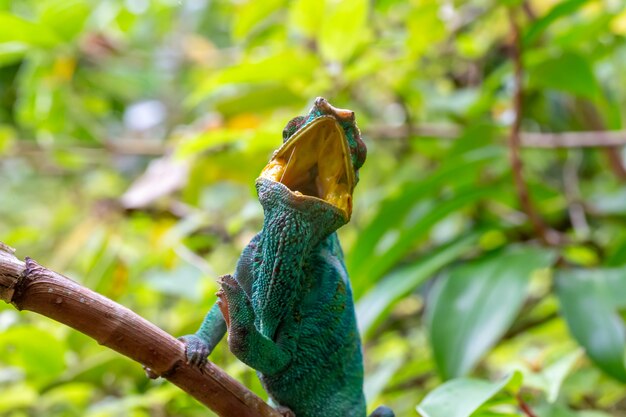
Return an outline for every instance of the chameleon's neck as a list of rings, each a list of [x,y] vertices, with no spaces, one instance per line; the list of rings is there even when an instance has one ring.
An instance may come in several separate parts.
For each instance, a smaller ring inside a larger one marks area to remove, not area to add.
[[[305,264],[313,259],[313,253],[320,248],[322,242],[331,235],[346,221],[338,217],[336,210],[328,210],[325,203],[311,199],[300,199],[294,196],[280,183],[263,183],[257,180],[257,188],[259,192],[259,198],[264,210],[264,223],[257,248],[260,262],[258,272],[263,279],[255,281],[253,285],[253,307],[257,313],[255,323],[262,334],[273,340],[286,314],[294,314],[294,309],[298,309],[297,301],[306,286]],[[282,300],[273,304],[272,300]]]
[[[318,199],[294,196],[285,185],[263,178],[259,178],[256,183],[259,200],[263,207],[264,213],[264,234],[275,237],[284,236],[289,240],[290,245],[298,246],[301,252],[313,248],[347,222],[342,212],[336,208]]]
[[[323,224],[318,224],[315,218],[294,208],[281,206],[266,208],[262,234],[264,241],[263,250],[268,257],[264,259],[279,257],[284,268],[301,267],[301,264],[319,244],[335,232]],[[292,261],[295,264],[289,265]]]

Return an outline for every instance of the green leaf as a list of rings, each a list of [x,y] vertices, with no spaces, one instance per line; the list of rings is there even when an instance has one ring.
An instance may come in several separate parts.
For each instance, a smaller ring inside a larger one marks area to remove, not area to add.
[[[27,44],[19,42],[8,42],[4,43],[0,43],[0,67],[12,64],[22,59],[23,57],[29,49],[29,47]]]
[[[318,32],[318,42],[320,51],[325,60],[343,62],[351,58],[357,47],[366,40],[368,35],[367,20],[369,9],[369,2],[366,0],[344,0],[336,2],[329,2],[326,6],[326,12],[320,29]]]
[[[197,302],[201,295],[199,291],[199,284],[201,276],[201,271],[188,264],[184,264],[170,271],[162,270],[151,271],[147,274],[146,281],[147,285],[157,291],[167,294],[185,298]]]
[[[524,301],[531,273],[538,269],[547,267],[553,262],[555,255],[549,250],[531,247],[518,247],[504,252],[500,251],[470,263],[465,264],[453,270],[439,284],[438,291],[428,310],[430,338],[436,364],[443,378],[447,379],[463,375],[469,372],[486,352],[491,348],[513,323]]]
[[[541,406],[537,407],[537,413],[542,417],[577,417],[577,413],[562,405],[558,404],[548,404]]]
[[[546,393],[546,398],[548,403],[555,403],[558,397],[564,380],[571,372],[578,360],[582,354],[582,348],[561,356],[544,368],[536,372],[532,371],[525,375],[525,386],[536,388]]]
[[[233,39],[240,40],[244,38],[264,21],[269,16],[281,8],[285,2],[284,0],[272,0],[260,1],[250,0],[237,7],[236,12],[236,19],[233,20]]]
[[[362,297],[358,301],[356,308],[360,333],[365,336],[382,317],[384,312],[389,310],[396,302],[418,287],[440,269],[456,259],[464,253],[475,246],[479,236],[478,234],[472,234],[456,240],[453,242],[424,255],[416,262],[392,272],[385,277]]]
[[[547,88],[561,91],[575,95],[592,99],[597,98],[600,93],[600,89],[596,80],[591,63],[586,59],[578,54],[573,52],[566,52],[556,57],[550,57],[534,65],[529,68],[530,80],[532,86],[540,88]]]
[[[19,326],[0,333],[0,355],[5,363],[18,366],[25,370],[29,378],[44,381],[48,381],[52,380],[62,373],[65,368],[64,356],[67,349],[64,343],[49,333],[35,327],[29,326]]]
[[[72,41],[81,33],[91,9],[85,0],[49,0],[43,2],[40,13],[40,21],[56,33],[67,41]]]
[[[318,0],[297,0],[290,2],[289,15],[289,26],[293,31],[303,33],[305,36],[312,37],[316,35],[324,18],[325,2]]]
[[[441,5],[435,1],[430,0],[419,2],[418,6],[413,8],[406,22],[407,28],[407,49],[413,56],[418,58],[439,42],[445,38],[446,34],[446,29],[444,23],[440,18],[441,10]]]
[[[550,25],[560,18],[571,15],[589,1],[587,0],[569,0],[567,1],[559,2],[544,16],[534,21],[528,28],[523,37],[523,41],[524,45],[528,45],[536,40],[537,37],[541,35],[544,31],[550,27]]]
[[[626,383],[626,371],[624,357],[626,346],[626,335],[623,322],[618,313],[619,309],[626,307],[626,268],[619,269],[571,270],[560,271],[557,276],[557,292],[561,305],[562,311],[572,335],[585,350],[587,354],[595,364],[609,375],[621,381]]]
[[[310,80],[318,64],[317,60],[312,54],[294,50],[284,50],[269,56],[260,57],[256,56],[247,57],[235,66],[228,67],[203,81],[189,97],[187,102],[191,105],[195,105],[208,96],[212,97],[219,94],[220,90],[227,86],[229,94],[226,98],[241,95],[249,95],[259,89],[263,91],[270,89],[272,95],[276,95],[281,93],[291,96],[295,95],[288,86],[293,83]],[[263,100],[267,97],[254,97],[245,99],[247,108],[257,108],[261,106],[267,107]],[[233,88],[233,84],[240,85],[238,90]]]
[[[403,354],[394,354],[380,362],[379,367],[368,374],[364,382],[364,392],[368,404],[372,403],[384,389],[389,382],[403,365],[405,365],[405,359]]]
[[[547,388],[547,400],[554,403],[557,399],[563,382],[574,366],[580,357],[582,353],[579,349],[567,355],[566,355],[555,362],[542,371],[542,374],[546,382]]]
[[[587,410],[575,411],[563,405],[559,404],[540,404],[539,406],[535,407],[534,411],[536,411],[537,415],[541,417],[610,417],[612,416],[601,411],[591,410]]]
[[[0,392],[0,413],[4,413],[13,410],[23,408],[30,407],[36,404],[38,396],[37,393],[32,386],[21,383],[19,384],[15,384],[8,386],[3,386]]]
[[[42,24],[29,21],[21,18],[9,13],[0,12],[0,38],[0,43],[13,42],[19,42],[31,45],[46,47],[51,47],[56,45],[61,42],[60,37],[46,26]]]
[[[351,276],[368,278],[355,281],[354,290],[356,296],[360,295],[370,282],[374,282],[400,260],[412,246],[416,242],[426,234],[435,223],[454,211],[481,198],[486,195],[498,191],[491,189],[478,189],[474,186],[469,187],[464,195],[460,193],[430,206],[430,210],[417,218],[413,215],[427,199],[434,198],[444,187],[470,181],[485,166],[496,161],[503,156],[500,149],[487,147],[463,154],[450,159],[439,169],[428,177],[402,184],[397,190],[381,203],[377,212],[365,228],[360,232],[359,237],[347,258],[347,263]],[[385,246],[386,241],[392,242]]]
[[[522,376],[519,372],[515,372],[498,382],[492,382],[481,380],[465,378],[456,379],[448,382],[440,386],[428,394],[424,399],[417,407],[417,411],[424,417],[468,417],[484,405],[497,394],[504,390],[509,391],[514,391],[518,390],[522,380]]]

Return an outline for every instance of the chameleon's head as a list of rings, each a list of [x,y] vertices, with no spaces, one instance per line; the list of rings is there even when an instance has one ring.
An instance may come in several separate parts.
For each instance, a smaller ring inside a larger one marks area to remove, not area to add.
[[[281,194],[303,207],[323,207],[338,214],[346,223],[350,219],[352,210],[352,194],[358,180],[358,172],[365,160],[367,151],[355,121],[354,111],[335,108],[323,98],[318,97],[308,115],[296,117],[288,123],[283,132],[283,145],[275,151],[270,161],[262,171],[257,182],[257,189],[262,184],[266,189],[269,184],[289,192]]]

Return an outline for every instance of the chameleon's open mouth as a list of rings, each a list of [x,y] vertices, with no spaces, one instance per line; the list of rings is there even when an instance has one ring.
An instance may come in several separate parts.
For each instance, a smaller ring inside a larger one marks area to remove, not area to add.
[[[352,208],[352,194],[355,184],[354,171],[351,163],[348,143],[344,132],[335,117],[329,115],[319,117],[295,133],[284,145],[279,148],[259,176],[284,184],[296,196],[302,198],[314,198],[319,199],[345,212],[346,219],[350,219]]]

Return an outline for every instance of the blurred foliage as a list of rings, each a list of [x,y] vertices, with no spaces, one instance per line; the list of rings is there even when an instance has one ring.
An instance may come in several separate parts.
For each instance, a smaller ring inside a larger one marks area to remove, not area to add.
[[[539,417],[591,417],[626,416],[625,318],[626,275],[626,189],[622,148],[523,149],[524,177],[537,212],[561,238],[553,247],[542,247],[518,201],[508,157],[507,134],[514,119],[510,9],[520,25],[524,79],[523,131],[536,132],[623,129],[626,118],[626,8],[623,0],[487,0],[461,1],[271,0],[267,1],[179,0],[0,0],[0,240],[123,304],[177,336],[195,331],[215,297],[217,276],[231,271],[243,246],[261,228],[262,212],[254,194],[253,181],[280,140],[281,127],[293,116],[304,113],[319,94],[338,106],[355,110],[370,152],[356,191],[353,221],[340,231],[353,284],[366,355],[366,392],[370,408],[385,402],[400,416],[528,416],[529,408]],[[0,416],[207,416],[209,412],[170,384],[146,379],[140,366],[101,347],[87,337],[44,318],[19,313],[4,304],[0,308]],[[254,373],[236,360],[222,343],[210,358],[253,390],[264,395]]]

